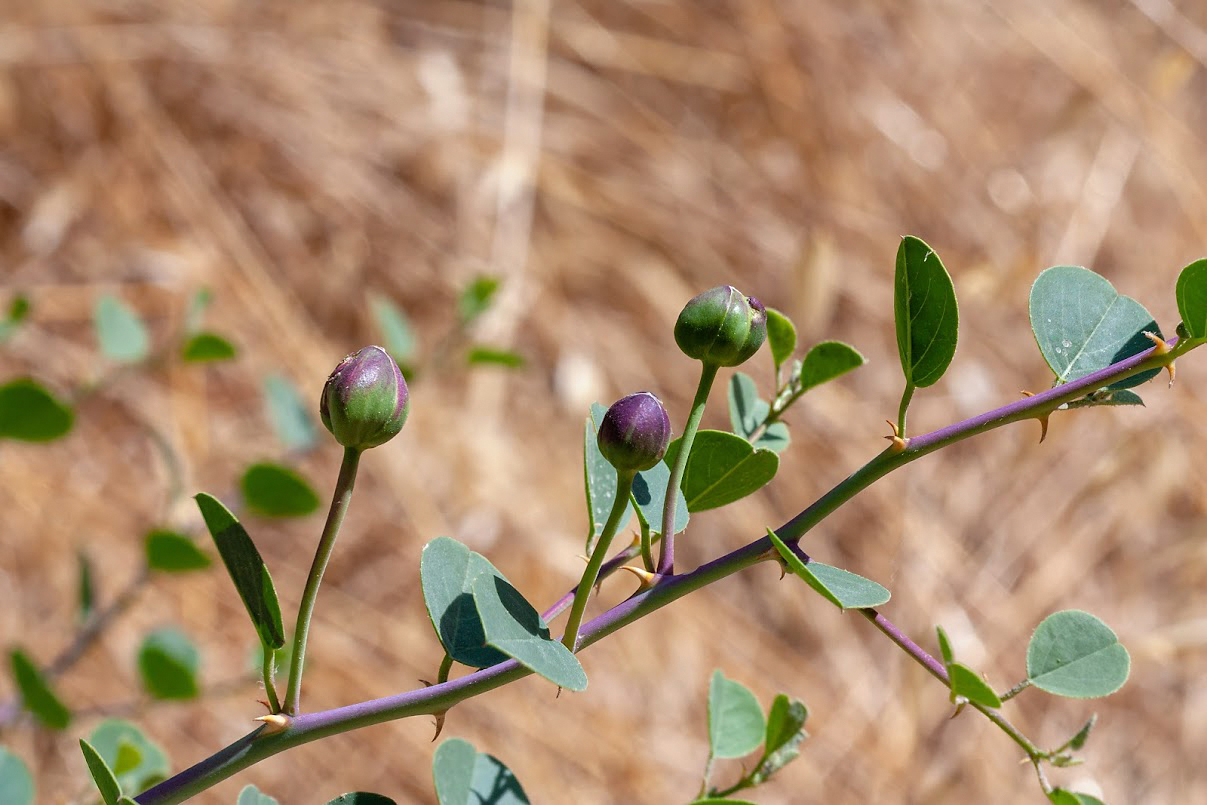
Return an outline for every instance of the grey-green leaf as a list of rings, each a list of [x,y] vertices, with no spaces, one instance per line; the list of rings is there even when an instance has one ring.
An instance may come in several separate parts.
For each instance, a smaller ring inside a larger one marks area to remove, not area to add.
[[[1191,339],[1200,339],[1207,338],[1207,257],[1191,263],[1180,272],[1176,285],[1177,306],[1188,335]]]
[[[767,339],[777,373],[780,368],[792,355],[795,350],[797,341],[797,334],[793,322],[779,310],[768,307],[766,311],[767,317],[766,325],[767,329]]]
[[[841,341],[830,340],[821,342],[813,346],[806,355],[802,363],[799,381],[799,390],[804,391],[832,380],[862,365],[866,360],[855,348]]]
[[[10,665],[14,680],[21,697],[23,707],[36,717],[38,721],[50,729],[59,730],[65,729],[71,721],[71,714],[50,686],[49,682],[24,651],[20,649],[13,649],[10,654]]]
[[[102,353],[111,360],[126,363],[139,362],[149,354],[149,339],[146,328],[141,319],[131,308],[119,299],[110,295],[104,295],[97,300],[94,310],[94,323]]]
[[[156,630],[147,635],[140,647],[138,654],[138,665],[144,687],[152,697],[160,699],[191,699],[198,695],[197,671],[200,663],[200,656],[196,647],[186,634],[177,629],[167,627]]]
[[[617,474],[615,469],[599,451],[597,441],[598,427],[607,409],[599,403],[593,403],[584,427],[584,474],[589,528],[587,541],[591,543],[601,534],[615,499],[617,491]],[[618,531],[624,529],[632,515],[631,505],[621,518]],[[650,523],[660,522],[660,516]]]
[[[1002,704],[1001,700],[993,690],[977,673],[967,666],[957,662],[947,663],[948,672],[953,696],[963,697],[974,703],[991,708],[999,708]]]
[[[278,800],[261,792],[254,784],[248,784],[239,793],[236,805],[279,805]]]
[[[670,469],[665,463],[660,462],[650,469],[640,472],[635,475],[631,491],[631,502],[635,504],[646,522],[650,524],[652,534],[660,534],[662,530],[662,517],[667,487],[670,480]],[[690,514],[681,488],[677,491],[674,526],[675,534],[682,532],[687,527]]]
[[[181,349],[181,356],[184,361],[196,363],[215,362],[233,359],[237,354],[237,350],[231,342],[222,336],[212,332],[204,331],[190,336]]]
[[[93,746],[86,740],[80,739],[79,744],[91,776],[100,794],[105,805],[117,805],[118,801],[122,794],[118,781],[113,771]]]
[[[89,741],[110,768],[114,770],[120,787],[126,791],[140,791],[165,778],[169,771],[167,757],[161,749],[144,735],[138,727],[127,721],[111,719],[100,723],[89,737]],[[131,766],[128,762],[129,757],[137,762]]]
[[[262,642],[274,650],[284,644],[284,635],[278,599],[268,570],[246,530],[221,502],[206,493],[194,496],[213,539]]]
[[[711,756],[719,758],[738,758],[750,753],[762,743],[766,726],[761,708],[756,697],[745,685],[727,678],[719,669],[714,671],[710,683],[708,703],[708,725]]]
[[[28,315],[30,308],[28,297],[19,294],[11,300],[5,316],[0,319],[0,343],[4,342],[13,334]]]
[[[455,661],[474,668],[484,668],[505,661],[509,656],[486,645],[485,632],[473,598],[474,583],[480,574],[502,577],[490,562],[451,537],[437,537],[424,547],[421,558],[421,584],[428,613],[436,633],[449,656]]]
[[[318,509],[320,502],[318,495],[307,481],[297,472],[289,467],[271,462],[261,462],[250,466],[242,476],[240,484],[245,501],[251,510],[265,517],[299,517],[309,515]]]
[[[469,743],[461,739],[453,738],[442,743],[435,753],[433,759],[433,776],[439,805],[526,805],[529,801],[520,783],[507,767],[491,755],[480,753]]]
[[[770,410],[770,405],[759,397],[755,382],[748,374],[738,371],[732,375],[728,388],[729,415],[734,434],[748,441],[766,418]]]
[[[765,781],[798,756],[800,752],[799,746],[807,735],[803,728],[808,716],[808,710],[802,701],[791,699],[783,693],[777,695],[768,713],[764,742],[763,756],[752,777],[752,782],[757,785]]]
[[[264,379],[265,408],[270,422],[278,439],[286,449],[302,451],[310,449],[315,444],[317,430],[310,412],[310,405],[302,399],[292,382],[282,375],[270,374]]]
[[[694,512],[720,507],[753,493],[770,481],[778,470],[779,456],[769,449],[756,448],[744,439],[731,433],[713,430],[699,430],[686,465],[682,486],[689,511]],[[667,466],[672,466],[682,440],[676,438],[669,446],[664,459]]]
[[[1109,627],[1091,614],[1078,610],[1067,610],[1048,616],[1036,628],[1027,649],[1027,674],[1033,685],[1050,693],[1073,698],[1094,698],[1108,695],[1119,689],[1127,679],[1130,668],[1129,654]]]
[[[9,805],[33,805],[35,791],[33,778],[24,762],[15,754],[0,745],[0,801]]]
[[[325,805],[396,805],[395,801],[383,795],[373,793],[360,791],[362,792],[352,792],[343,794],[336,798],[330,801]]]
[[[803,562],[772,530],[767,529],[768,536],[790,569],[816,591],[841,609],[866,608],[882,605],[890,599],[890,592],[880,584],[853,573],[815,561]]]
[[[145,544],[145,549],[147,565],[150,570],[166,572],[185,572],[204,569],[210,566],[211,558],[200,549],[190,537],[169,530],[155,529],[148,533]]]
[[[1108,388],[1098,390],[1080,399],[1069,402],[1063,407],[1071,410],[1079,408],[1110,406],[1144,406],[1143,399],[1135,392],[1125,389],[1117,389]]]
[[[1029,303],[1031,325],[1041,352],[1054,373],[1058,384],[1078,379],[1152,347],[1152,343],[1143,333],[1147,331],[1159,336],[1160,331],[1150,313],[1138,302],[1117,292],[1108,280],[1085,268],[1074,266],[1056,266],[1043,271],[1032,286]],[[1112,388],[1127,388],[1146,381],[1161,370],[1154,369],[1113,384]]]
[[[372,292],[369,296],[370,312],[381,335],[384,348],[399,364],[411,364],[416,353],[417,342],[412,325],[405,312],[384,295]]]
[[[34,380],[22,378],[10,381],[0,387],[0,439],[6,438],[30,442],[49,442],[66,435],[72,427],[74,416],[72,408]]]
[[[955,292],[950,276],[936,253],[924,241],[912,236],[902,238],[897,254],[894,290],[894,313],[900,360],[906,381],[919,388],[930,386],[940,379],[952,361],[956,349],[958,333],[958,310]]]

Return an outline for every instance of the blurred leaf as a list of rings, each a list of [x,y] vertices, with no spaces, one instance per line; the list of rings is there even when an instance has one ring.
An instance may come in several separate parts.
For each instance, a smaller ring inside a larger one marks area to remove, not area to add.
[[[685,470],[682,485],[689,511],[694,512],[720,507],[753,493],[768,483],[776,474],[779,464],[779,457],[770,450],[754,447],[743,438],[727,432],[703,429],[697,432]],[[673,466],[682,438],[671,441],[663,460],[669,466]]]
[[[471,365],[494,365],[509,368],[521,368],[525,362],[524,357],[516,352],[504,349],[498,349],[482,346],[473,346],[467,354],[467,362]]]
[[[248,784],[240,791],[236,805],[279,805],[278,800],[261,792],[255,785]]]
[[[310,412],[310,407],[301,397],[292,383],[284,376],[277,374],[269,374],[264,381],[264,388],[266,411],[278,439],[286,449],[302,451],[310,449],[315,444],[317,430]],[[317,411],[317,402],[313,405]]]
[[[1050,693],[1072,698],[1094,698],[1108,695],[1121,688],[1129,675],[1130,657],[1112,630],[1103,622],[1089,613],[1078,610],[1066,610],[1049,616],[1040,623],[1033,634],[1027,650],[1027,674],[1033,685]]]
[[[808,716],[808,710],[802,701],[792,699],[781,693],[775,699],[768,713],[764,742],[763,756],[751,778],[753,784],[757,785],[764,782],[799,755],[799,746],[807,735],[803,728]]]
[[[1176,296],[1178,309],[1189,338],[1197,339],[1207,338],[1207,258],[1195,261],[1183,268],[1179,275],[1176,285]]]
[[[208,288],[200,288],[192,295],[185,316],[184,327],[185,333],[192,333],[199,330],[206,310],[212,302],[213,298],[212,291]]]
[[[4,342],[16,331],[19,326],[27,317],[30,310],[30,305],[27,296],[17,294],[11,301],[5,317],[0,320],[0,343]]]
[[[35,789],[32,776],[24,762],[16,755],[10,752],[4,747],[0,745],[0,803],[7,805],[33,805]]]
[[[227,339],[213,332],[200,332],[191,336],[182,347],[181,358],[187,362],[213,362],[233,359],[237,353],[236,349]]]
[[[10,654],[10,664],[15,683],[20,693],[23,707],[31,713],[41,723],[50,729],[59,730],[65,729],[71,721],[71,713],[50,687],[49,682],[24,651],[14,648]]]
[[[1031,289],[1029,305],[1031,325],[1041,352],[1054,373],[1058,385],[1078,379],[1152,347],[1152,343],[1144,334],[1145,330],[1160,336],[1160,331],[1151,314],[1138,302],[1117,292],[1108,280],[1085,268],[1074,266],[1058,266],[1042,271]],[[1156,375],[1161,369],[1154,369],[1113,384],[1111,388],[1128,388],[1144,382]]]
[[[90,617],[95,607],[95,588],[91,561],[86,553],[81,548],[77,553],[77,590],[78,620],[82,623]]]
[[[1002,704],[1001,700],[993,690],[977,673],[967,666],[957,662],[951,662],[947,666],[953,697],[963,697],[971,702],[992,708],[999,708]]]
[[[417,343],[413,328],[405,312],[384,295],[377,293],[369,293],[370,312],[382,337],[384,349],[400,364],[411,363],[415,356]]]
[[[790,569],[816,591],[841,609],[866,608],[882,605],[890,599],[890,592],[880,584],[853,573],[814,561],[805,563],[772,531],[768,529],[768,536]]]
[[[328,802],[327,805],[396,805],[395,801],[389,798],[379,794],[366,792],[353,792],[351,793],[346,793]]]
[[[145,549],[147,565],[150,570],[169,572],[183,572],[204,569],[210,566],[211,560],[190,537],[172,531],[158,529],[150,531],[146,538]]]
[[[1086,794],[1071,792],[1061,788],[1055,788],[1049,795],[1050,801],[1056,805],[1105,805],[1102,801],[1093,796]]]
[[[138,664],[144,688],[152,697],[160,699],[191,699],[198,695],[198,684],[196,676],[200,661],[199,652],[187,635],[174,628],[161,628],[150,633],[144,640],[138,652]]]
[[[762,743],[766,726],[761,708],[756,697],[747,687],[736,681],[726,678],[720,670],[715,670],[711,678],[708,701],[708,716],[710,752],[714,758],[738,758],[750,753]]]
[[[123,753],[129,756],[129,746],[136,750],[139,762],[134,768],[125,768],[116,775],[121,789],[128,791],[140,791],[165,778],[170,770],[167,759],[162,750],[145,736],[138,727],[129,722],[110,718],[97,726],[89,737],[89,741],[110,768],[116,770]]]
[[[133,363],[145,359],[149,352],[149,338],[144,324],[135,311],[113,295],[104,295],[98,299],[94,309],[94,323],[102,354],[112,360],[125,363]]]
[[[492,276],[481,276],[474,279],[461,293],[458,300],[458,315],[463,326],[468,325],[488,310],[500,285],[500,280]]]
[[[714,797],[706,797],[708,798],[698,799],[691,802],[690,805],[758,805],[747,800],[740,800],[726,797],[722,798]]]
[[[777,373],[780,368],[792,355],[796,348],[797,336],[795,327],[791,320],[779,310],[768,307],[766,311],[767,317],[767,339]]]
[[[235,517],[216,498],[200,492],[195,498],[214,541],[262,642],[273,650],[284,645],[284,636],[278,599],[269,572],[249,535]]]
[[[66,435],[72,427],[74,415],[69,405],[56,399],[50,392],[32,379],[17,379],[0,386],[0,437],[32,442],[49,442]]]
[[[243,475],[240,483],[245,502],[251,510],[265,517],[299,517],[309,515],[318,509],[320,502],[318,495],[300,474],[288,467],[270,462],[262,462],[250,466]]]
[[[670,480],[670,469],[665,463],[660,462],[650,469],[640,472],[635,475],[630,495],[631,499],[650,526],[652,534],[661,534],[663,509],[665,504],[666,490]],[[680,488],[677,495],[674,525],[675,533],[680,533],[687,527],[690,515],[687,508],[686,500]]]
[[[894,287],[894,313],[900,360],[906,381],[916,387],[923,388],[932,385],[942,377],[954,357],[958,335],[958,309],[956,296],[950,276],[938,256],[930,246],[916,237],[906,236],[902,240],[897,253]]]
[[[435,752],[433,759],[433,776],[439,805],[527,805],[529,801],[521,785],[512,772],[493,756],[478,752],[468,741],[452,738],[442,743]]]
[[[846,343],[831,340],[818,343],[811,348],[802,361],[798,387],[802,392],[832,380],[864,364],[865,360],[859,352]]]
[[[599,403],[593,403],[584,427],[584,473],[589,527],[588,544],[593,544],[595,538],[601,535],[617,493],[617,472],[599,450],[597,440],[598,427],[607,409]],[[622,516],[616,530],[621,531],[632,517],[631,507]],[[661,518],[659,514],[650,523],[660,523]]]
[[[118,800],[122,793],[115,774],[93,746],[86,740],[80,739],[79,744],[91,776],[100,794],[105,805],[117,805]]]

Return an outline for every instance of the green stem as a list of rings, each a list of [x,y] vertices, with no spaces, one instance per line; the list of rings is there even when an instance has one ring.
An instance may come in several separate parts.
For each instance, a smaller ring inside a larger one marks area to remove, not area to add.
[[[915,385],[911,382],[907,382],[899,406],[897,426],[898,431],[897,435],[902,438],[906,438],[906,423],[907,411],[915,389]]]
[[[451,655],[446,654],[438,670],[437,684],[441,684],[447,681],[454,661]]]
[[[263,653],[262,670],[262,678],[269,706],[270,712],[275,713],[280,712],[280,705],[274,679],[275,671],[275,651],[270,647],[260,644]]]
[[[662,523],[662,542],[657,572],[661,575],[674,575],[674,529],[677,495],[674,491],[680,488],[692,445],[703,415],[709,393],[719,368],[719,365],[703,362],[701,375],[689,415],[680,441],[677,455],[667,484]]]
[[[1004,702],[1014,697],[1026,689],[1031,685],[1031,679],[1024,679],[1009,690],[999,696],[1000,700]]]
[[[612,540],[621,523],[621,519],[628,506],[630,493],[635,475],[633,471],[617,471],[617,491],[614,503],[599,539],[591,555],[575,593],[562,642],[572,652],[576,652],[579,633],[587,603]]]
[[[299,713],[302,674],[309,628],[321,580],[352,497],[361,452],[358,448],[346,447],[327,519],[315,555],[300,604],[294,636],[293,656],[283,712],[290,716]]]

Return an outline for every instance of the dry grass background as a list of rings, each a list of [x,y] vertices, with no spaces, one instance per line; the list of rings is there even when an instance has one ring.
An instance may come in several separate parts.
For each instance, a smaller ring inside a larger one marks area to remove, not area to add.
[[[0,636],[47,662],[68,640],[77,546],[96,557],[102,595],[115,593],[136,571],[143,532],[159,522],[198,526],[190,501],[165,509],[164,474],[140,421],[159,427],[185,459],[187,489],[226,493],[248,461],[278,455],[258,398],[261,372],[284,371],[312,396],[343,353],[375,339],[365,294],[383,292],[409,311],[429,347],[449,323],[457,289],[480,272],[504,278],[502,298],[477,335],[524,352],[530,364],[517,374],[448,367],[414,385],[412,419],[399,439],[366,457],[357,499],[320,598],[305,699],[311,709],[401,690],[434,673],[440,658],[416,581],[420,547],[448,533],[484,552],[537,603],[551,601],[577,577],[583,524],[579,442],[585,405],[645,387],[660,393],[681,424],[696,369],[674,349],[670,326],[683,302],[696,291],[729,280],[797,318],[805,343],[836,336],[861,348],[870,365],[809,397],[791,417],[794,442],[772,487],[732,509],[697,516],[680,552],[685,567],[740,544],[791,515],[878,450],[900,390],[891,322],[891,264],[900,234],[925,237],[947,261],[962,302],[961,344],[949,377],[914,400],[911,426],[928,430],[1044,387],[1049,380],[1025,322],[1027,287],[1050,264],[1090,264],[1173,329],[1176,269],[1206,251],[1207,9],[1187,0],[1015,0],[821,3],[745,2],[183,2],[7,0],[0,25],[0,294],[29,293],[33,322],[0,352],[0,376],[33,373],[62,391],[100,375],[88,315],[100,293],[119,293],[166,336],[198,287],[215,290],[210,322],[242,347],[235,364],[159,371],[117,383],[84,404],[72,437],[51,447],[0,447]],[[1207,730],[1204,481],[1192,460],[1207,444],[1201,400],[1207,369],[1192,355],[1171,392],[1161,380],[1144,388],[1148,408],[1057,416],[1043,446],[1034,425],[1013,426],[932,456],[883,481],[806,538],[809,552],[887,583],[895,595],[884,611],[928,647],[936,621],[950,629],[959,654],[1004,688],[1019,678],[1028,631],[1054,609],[1084,607],[1113,624],[1134,657],[1133,679],[1118,696],[1084,704],[1025,694],[1011,713],[1041,743],[1059,743],[1093,710],[1103,718],[1080,767],[1054,776],[1120,803],[1207,802]],[[703,702],[714,666],[752,686],[765,703],[781,689],[809,702],[811,737],[800,760],[754,797],[763,802],[1037,803],[1041,795],[1008,739],[973,714],[952,720],[942,689],[868,626],[761,566],[673,606],[586,652],[590,690],[556,699],[549,684],[530,679],[455,708],[446,729],[509,763],[537,803],[687,802],[706,754]],[[242,671],[252,637],[226,577],[216,572],[151,584],[133,611],[60,680],[65,699],[85,711],[121,704],[183,767],[243,733],[259,708],[253,686],[187,705],[131,705],[133,650],[146,627],[181,624],[204,644],[204,679],[216,683]],[[417,718],[327,740],[271,759],[198,799],[228,804],[248,781],[288,803],[320,802],[354,786],[430,803],[431,720]],[[14,728],[1,737],[35,767],[43,802],[76,802],[87,788],[75,742],[99,717],[85,713],[60,737]],[[288,609],[296,605],[321,516],[295,523],[250,522]],[[326,444],[303,467],[324,490],[334,481],[339,450]],[[612,581],[604,597],[626,596],[630,582]],[[725,423],[721,396],[706,422]]]

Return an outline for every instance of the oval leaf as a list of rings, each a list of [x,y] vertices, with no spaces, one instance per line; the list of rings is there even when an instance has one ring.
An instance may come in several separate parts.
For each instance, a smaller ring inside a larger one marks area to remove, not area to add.
[[[174,628],[163,628],[151,632],[144,640],[138,652],[138,664],[144,687],[152,697],[160,699],[190,699],[198,696],[198,685],[196,675],[200,660],[199,652],[187,635]]]
[[[74,415],[70,406],[59,400],[41,385],[30,379],[17,379],[0,386],[0,438],[7,438],[30,442],[49,442],[66,435],[72,427]]]
[[[181,350],[181,358],[187,362],[213,362],[233,359],[237,353],[235,348],[227,339],[215,333],[206,331],[194,334],[186,341]]]
[[[962,697],[974,703],[991,708],[999,708],[1002,704],[1001,700],[990,686],[972,669],[958,662],[952,662],[947,665],[951,689],[953,697]]]
[[[417,341],[409,319],[403,311],[384,295],[372,292],[369,296],[370,311],[381,337],[383,345],[399,365],[412,363],[415,356]]]
[[[115,773],[120,787],[126,791],[141,791],[166,777],[169,771],[166,755],[133,724],[124,720],[110,719],[97,726],[89,737],[89,741],[103,760]]]
[[[1067,610],[1050,615],[1039,624],[1030,641],[1027,653],[1027,674],[1033,685],[1050,693],[1073,698],[1093,698],[1105,696],[1118,690],[1127,679],[1130,668],[1129,654],[1109,627],[1091,614],[1077,610]]]
[[[762,743],[766,726],[761,708],[756,697],[749,689],[740,683],[725,677],[721,670],[715,670],[711,678],[708,702],[708,723],[711,756],[719,758],[738,758],[750,753]]]
[[[492,276],[484,275],[476,278],[463,290],[458,299],[458,312],[460,320],[463,326],[468,325],[488,310],[500,285],[500,280]]]
[[[438,537],[423,548],[421,559],[421,584],[428,613],[437,635],[449,656],[455,661],[474,668],[488,667],[507,660],[508,655],[486,645],[485,632],[473,598],[474,583],[480,573],[502,577],[490,562],[451,537]]]
[[[779,310],[768,307],[766,311],[767,317],[766,325],[767,329],[767,339],[777,373],[780,368],[792,355],[795,350],[797,341],[797,335],[795,327],[791,320]]]
[[[269,517],[299,517],[309,515],[318,509],[320,502],[318,495],[301,475],[289,467],[271,462],[264,462],[251,465],[241,477],[241,489],[248,507],[257,513]]]
[[[255,785],[248,784],[240,791],[236,805],[279,805],[278,800],[261,792]]]
[[[1179,275],[1176,286],[1176,297],[1179,312],[1189,337],[1193,339],[1207,338],[1207,258],[1196,261],[1183,268]]]
[[[19,757],[0,746],[0,801],[9,805],[33,805],[35,790],[33,780],[27,766]]]
[[[383,795],[367,792],[353,792],[343,794],[336,798],[330,801],[325,805],[396,805],[395,801]]]
[[[97,300],[94,310],[94,323],[102,353],[111,360],[126,363],[138,362],[146,357],[149,351],[149,338],[144,324],[137,314],[122,301],[112,295],[104,295]]]
[[[804,727],[809,712],[802,701],[791,699],[782,693],[777,696],[769,710],[764,740],[763,756],[751,779],[756,785],[764,782],[799,755],[799,746],[807,735]]]
[[[150,570],[168,572],[183,572],[204,569],[210,566],[212,560],[189,537],[172,531],[156,529],[147,534],[145,549],[147,565]]]
[[[10,655],[10,666],[24,708],[34,715],[36,719],[46,727],[57,730],[65,729],[71,721],[71,713],[50,687],[49,682],[24,651],[15,648]]]
[[[117,805],[118,801],[122,794],[115,774],[93,746],[86,740],[80,739],[79,744],[91,776],[100,794],[105,805]]]
[[[433,776],[439,805],[480,805],[487,802],[493,805],[526,805],[529,801],[520,783],[507,767],[491,755],[480,753],[466,741],[454,738],[447,740],[438,747],[433,758]]]
[[[269,374],[264,381],[265,406],[268,418],[278,439],[285,449],[303,451],[309,449],[315,445],[317,429],[310,414],[309,404],[304,401],[292,383],[284,376],[277,374]]]
[[[861,353],[849,345],[843,342],[831,340],[818,343],[809,350],[802,362],[798,383],[801,392],[832,380],[864,364],[865,360]]]
[[[740,499],[760,489],[773,478],[778,469],[779,458],[773,451],[754,447],[743,438],[727,432],[712,430],[699,430],[686,465],[682,486],[690,513],[719,507]],[[676,438],[669,446],[663,461],[671,467],[682,440]]]
[[[881,605],[890,600],[891,594],[882,585],[853,573],[814,561],[806,563],[781,540],[776,533],[768,529],[767,533],[773,544],[790,569],[817,592],[843,610],[855,608],[867,608]]]
[[[601,535],[614,502],[617,491],[617,474],[615,469],[599,451],[597,441],[598,427],[607,409],[599,403],[593,403],[584,427],[584,474],[589,526],[588,545],[593,545],[595,539]],[[617,530],[623,530],[632,517],[631,506],[622,516]],[[661,517],[659,513],[651,523],[660,523]]]
[[[280,648],[284,643],[284,635],[278,599],[269,572],[249,535],[236,518],[215,498],[203,492],[194,496],[213,539],[262,642],[272,649]]]
[[[950,276],[937,255],[924,241],[912,236],[902,238],[897,254],[894,290],[894,310],[897,339],[901,364],[907,382],[919,388],[930,386],[940,379],[952,361],[956,349],[958,333],[958,312],[956,296]]]
[[[1069,791],[1061,788],[1054,788],[1049,796],[1050,801],[1056,805],[1105,805],[1102,801],[1091,795]]]
[[[1056,266],[1043,271],[1032,286],[1029,304],[1031,325],[1042,354],[1054,373],[1058,384],[1078,379],[1152,347],[1152,342],[1143,335],[1145,331],[1160,335],[1160,331],[1152,317],[1140,303],[1117,292],[1108,280],[1085,268],[1074,266]],[[1161,370],[1155,369],[1114,384],[1111,388],[1127,388],[1146,381]]]
[[[765,420],[770,411],[770,405],[759,397],[755,381],[748,375],[738,370],[731,378],[728,389],[729,415],[734,434],[748,440]]]

